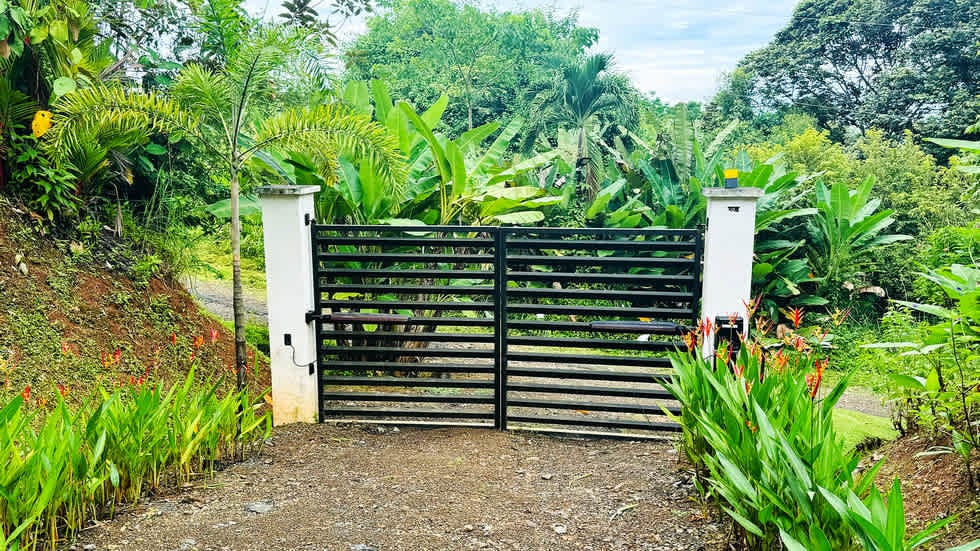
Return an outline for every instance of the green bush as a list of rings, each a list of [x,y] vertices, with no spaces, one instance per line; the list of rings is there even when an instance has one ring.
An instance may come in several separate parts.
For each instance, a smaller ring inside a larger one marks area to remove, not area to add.
[[[893,374],[891,379],[895,386],[895,392],[903,397],[909,423],[925,427],[947,438],[951,445],[935,451],[943,453],[957,453],[963,461],[970,487],[975,490],[978,484],[971,464],[974,450],[980,449],[980,268],[955,264],[948,268],[928,271],[921,275],[942,289],[950,306],[900,301],[895,303],[928,316],[937,321],[927,327],[925,332],[915,339],[875,344],[868,347],[890,350],[907,349],[901,356],[917,359],[922,370]]]
[[[677,354],[672,357],[675,373],[667,388],[682,405],[683,450],[706,479],[705,494],[718,499],[723,510],[744,530],[744,544],[751,549],[835,550],[858,549],[911,549],[926,542],[948,519],[934,525],[906,540],[900,492],[896,487],[886,504],[872,487],[877,467],[855,477],[859,456],[846,450],[832,425],[832,409],[846,388],[847,376],[823,396],[820,389],[827,360],[814,356],[822,337],[809,341],[798,335],[785,336],[784,348],[765,347],[759,342],[748,340],[733,358],[729,350],[719,350],[716,364],[697,355]]]
[[[122,500],[135,501],[147,489],[158,489],[162,484],[186,481],[197,473],[210,472],[216,462],[231,460],[265,438],[271,429],[271,419],[245,390],[219,396],[216,383],[198,390],[192,369],[183,383],[168,390],[140,379],[113,391],[99,389],[96,398],[75,410],[61,398],[45,416],[40,407],[32,407],[29,387],[0,408],[0,463],[6,466],[0,473],[0,549],[34,549],[42,542],[51,549],[56,548],[61,536],[70,536],[92,518]]]

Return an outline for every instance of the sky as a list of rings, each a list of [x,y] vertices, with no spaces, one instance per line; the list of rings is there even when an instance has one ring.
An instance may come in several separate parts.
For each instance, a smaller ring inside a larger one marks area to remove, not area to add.
[[[503,0],[494,1],[483,0],[483,5],[492,6],[499,11],[532,8],[554,8],[560,12],[578,11],[580,25],[599,28],[600,38],[596,50],[615,54],[617,69],[629,75],[639,90],[655,94],[666,102],[699,101],[709,99],[719,87],[723,73],[732,70],[744,55],[768,43],[775,33],[788,23],[797,0]],[[258,15],[279,13],[282,0],[245,0],[247,10]],[[339,34],[342,40],[365,30],[364,19],[356,19],[345,23]],[[326,0],[313,1],[323,13]]]

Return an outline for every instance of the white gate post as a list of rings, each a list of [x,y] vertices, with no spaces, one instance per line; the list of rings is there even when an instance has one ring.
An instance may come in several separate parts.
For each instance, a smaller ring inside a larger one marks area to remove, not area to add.
[[[296,422],[316,423],[318,415],[317,392],[317,378],[311,367],[316,361],[316,340],[312,324],[306,323],[306,313],[314,309],[314,295],[310,225],[314,212],[314,193],[320,190],[319,186],[297,186],[277,185],[259,187],[263,224],[267,291],[273,411],[273,421],[276,426]]]
[[[707,223],[703,261],[702,286],[702,319],[708,318],[713,324],[717,317],[727,318],[734,314],[744,318],[742,333],[747,335],[748,323],[744,301],[750,300],[755,230],[756,202],[763,194],[762,189],[750,187],[736,188],[704,188],[703,193],[707,200]],[[702,351],[705,357],[714,356],[713,339],[704,338]]]

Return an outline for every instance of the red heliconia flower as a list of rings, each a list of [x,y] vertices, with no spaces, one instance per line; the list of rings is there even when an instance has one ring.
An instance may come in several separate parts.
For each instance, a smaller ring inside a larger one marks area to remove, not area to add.
[[[61,351],[63,355],[68,356],[72,354],[72,351],[71,344],[66,341],[62,341],[61,344]]]
[[[794,348],[797,352],[803,352],[807,347],[805,339],[797,335],[794,338],[792,343]]]
[[[193,349],[190,355],[188,360],[189,362],[193,362],[196,358],[196,348],[194,351]]]
[[[65,397],[70,392],[70,388],[65,386],[66,385],[58,383],[57,387],[59,394],[63,397]]]
[[[763,336],[767,335],[772,329],[774,327],[774,323],[764,317],[757,317],[755,321],[756,332]]]
[[[803,320],[804,314],[804,310],[799,307],[795,307],[785,312],[789,318],[794,327],[794,328],[798,329],[801,325]]]
[[[744,365],[738,364],[737,364],[733,366],[733,372],[736,378],[737,379],[741,379],[743,377],[745,368]]]
[[[692,332],[688,332],[683,335],[683,340],[689,352],[693,352],[695,350],[697,338]]]
[[[761,294],[755,298],[747,300],[742,300],[744,307],[745,305],[746,312],[748,319],[752,319],[755,315],[761,301]]]
[[[753,383],[750,381],[746,381],[745,384],[745,390],[746,394],[750,393],[753,386]]]
[[[706,317],[704,318],[699,326],[699,331],[702,336],[706,337],[710,336],[714,328],[711,319]]]
[[[210,339],[211,344],[215,344],[219,339],[220,334],[219,334],[218,330],[213,327],[209,329],[209,333]]]
[[[176,346],[177,342],[177,336],[175,332],[172,332],[170,339],[172,345]]]
[[[113,359],[116,364],[119,364],[121,360],[121,351],[118,347],[114,352],[113,355]]]
[[[29,384],[25,386],[25,387],[21,394],[22,397],[25,403],[29,401],[31,393],[31,388]]]

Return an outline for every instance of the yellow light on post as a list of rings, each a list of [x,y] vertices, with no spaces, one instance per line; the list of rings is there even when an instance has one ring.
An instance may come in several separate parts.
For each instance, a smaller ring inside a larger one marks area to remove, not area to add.
[[[739,173],[737,169],[724,169],[724,188],[738,188],[738,175]]]

